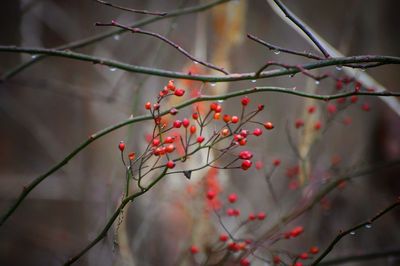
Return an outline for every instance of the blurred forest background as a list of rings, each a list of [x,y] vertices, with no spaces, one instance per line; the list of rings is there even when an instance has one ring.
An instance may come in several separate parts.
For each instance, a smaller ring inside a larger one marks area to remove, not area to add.
[[[91,134],[107,126],[144,112],[143,104],[154,97],[167,82],[168,78],[129,73],[104,66],[62,58],[49,57],[0,84],[0,206],[3,213],[27,183],[51,167]],[[120,140],[125,140],[130,150],[139,151],[145,143],[146,122],[119,130],[96,141],[37,188],[0,230],[0,265],[59,265],[79,250],[98,233],[114,209],[121,195],[125,176],[117,147]],[[233,73],[256,71],[267,59],[296,64],[307,60],[281,53],[277,54],[245,38],[248,32],[274,44],[302,51],[315,51],[308,43],[278,17],[264,0],[242,0],[230,2],[203,12],[161,20],[143,28],[166,36],[200,58],[227,68]],[[177,175],[159,185],[131,206],[126,221],[117,233],[111,231],[108,237],[81,259],[76,265],[174,265],[180,255],[194,241],[199,242],[214,231],[200,226],[195,214],[196,204],[186,200],[184,196],[189,182],[200,182],[200,174],[190,181]],[[0,5],[0,44],[36,47],[55,47],[112,29],[94,26],[95,22],[109,22],[113,19],[128,25],[147,16],[124,12],[100,4],[95,1],[27,0],[15,1],[5,0]],[[399,1],[349,0],[328,1],[302,0],[298,1],[284,1],[290,9],[345,55],[374,54],[400,56]],[[275,157],[282,159],[282,166],[274,176],[281,208],[278,212],[260,171],[228,171],[219,173],[224,191],[239,193],[241,209],[265,210],[272,219],[289,208],[297,200],[286,187],[285,169],[297,163],[284,131],[288,122],[292,123],[307,105],[320,103],[288,95],[269,93],[250,96],[253,103],[265,103],[267,112],[264,118],[275,122],[275,130],[252,149],[264,159],[267,168]],[[313,152],[313,173],[318,174],[334,153],[341,156],[344,169],[400,157],[400,118],[379,99],[367,98],[372,110],[367,113],[354,106],[345,111],[354,121],[348,128],[335,122]],[[331,193],[327,206],[318,206],[296,222],[305,225],[306,231],[301,241],[291,243],[293,250],[304,244],[325,246],[338,231],[368,218],[400,194],[399,167],[395,167],[354,180],[343,191]],[[124,33],[79,49],[83,53],[109,58],[137,65],[180,71],[193,67],[190,61],[168,45],[148,36]],[[399,211],[395,211],[378,222],[371,230],[343,240],[331,255],[336,256],[400,248]],[[118,0],[117,4],[141,9],[167,11],[208,2],[191,0]],[[366,71],[389,90],[399,91],[400,78],[398,66],[384,66]],[[315,83],[297,74],[294,78],[285,77],[258,80],[256,85],[271,85],[302,88],[315,87]],[[0,74],[31,58],[25,54],[0,53]],[[206,85],[206,93],[221,93],[254,86],[250,81]],[[348,265],[400,265],[400,260],[393,257],[373,262]],[[313,89],[323,92],[333,92],[334,82],[324,81]],[[224,102],[226,110],[235,110],[239,98]],[[197,83],[180,82],[180,86],[201,86]],[[120,250],[113,245],[115,237],[119,238]]]

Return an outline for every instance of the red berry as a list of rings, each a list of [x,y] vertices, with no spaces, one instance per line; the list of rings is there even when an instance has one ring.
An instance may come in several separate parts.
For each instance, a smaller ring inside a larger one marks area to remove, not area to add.
[[[231,120],[231,117],[229,115],[225,114],[223,117],[224,122],[227,123]]]
[[[266,214],[263,212],[259,212],[257,215],[258,220],[264,220],[266,218]]]
[[[371,108],[370,107],[368,103],[363,103],[361,107],[363,111],[367,111],[366,112],[370,111]]]
[[[260,161],[256,161],[255,163],[255,167],[258,171],[259,170],[263,168],[263,163]]]
[[[150,110],[151,108],[151,103],[150,102],[146,102],[145,107],[145,109]]]
[[[190,133],[193,134],[196,132],[196,126],[192,125],[190,128]]]
[[[226,212],[227,215],[230,216],[234,216],[235,214],[235,210],[231,208],[228,208]]]
[[[176,89],[174,92],[175,95],[179,97],[183,96],[185,94],[185,90],[181,89]]]
[[[298,128],[305,126],[304,125],[304,121],[301,119],[297,119],[295,122],[295,127]]]
[[[240,261],[240,265],[243,266],[250,266],[250,260],[247,258],[242,258]]]
[[[160,140],[158,139],[153,139],[152,141],[152,145],[155,147],[160,145]]]
[[[328,104],[327,106],[327,110],[330,114],[334,114],[337,110],[337,109],[336,105],[332,104]]]
[[[190,125],[190,121],[186,118],[184,118],[182,122],[182,125],[186,128]]]
[[[222,111],[222,106],[218,104],[217,105],[214,111],[217,113],[223,112]]]
[[[252,163],[250,160],[244,160],[241,165],[241,167],[243,170],[247,170],[251,167]]]
[[[176,88],[174,84],[174,80],[169,80],[168,85],[167,83],[167,88],[172,91],[174,91]]]
[[[240,120],[239,119],[237,116],[232,116],[231,118],[231,122],[235,124],[236,123]]]
[[[239,251],[240,249],[238,245],[239,244],[237,244],[234,242],[230,242],[228,245],[228,250],[235,252]]]
[[[356,81],[355,86],[355,92],[359,92],[361,90],[362,84],[358,81]]]
[[[192,116],[193,119],[196,120],[199,118],[199,114],[197,113],[193,113]]]
[[[220,241],[225,242],[226,242],[229,238],[227,234],[221,234],[219,238]]]
[[[215,111],[218,105],[218,104],[214,102],[215,103],[211,103],[210,106],[210,110],[211,110]]]
[[[305,229],[301,226],[296,226],[298,227],[293,228],[289,233],[291,237],[296,237],[301,234],[304,230]]]
[[[166,148],[165,146],[165,151],[168,153],[170,153],[174,151],[175,150],[175,146],[173,144],[169,144]]]
[[[258,111],[262,111],[264,109],[264,105],[260,104],[257,106]]]
[[[275,166],[279,166],[281,164],[281,160],[280,159],[276,159],[273,161],[273,165]]]
[[[281,261],[280,257],[276,255],[276,256],[273,257],[273,263],[275,264],[279,264]]]
[[[305,260],[309,258],[309,256],[307,252],[302,252],[304,253],[301,253],[298,257],[301,259]]]
[[[274,126],[271,122],[266,122],[265,121],[264,126],[267,130],[271,130],[275,127]]]
[[[315,112],[316,108],[315,106],[309,106],[308,109],[308,113],[312,114],[313,113]]]
[[[321,127],[321,123],[322,122],[319,121],[315,122],[314,127],[315,130],[319,130]]]
[[[118,146],[119,149],[122,153],[124,151],[125,147],[125,143],[122,141],[121,140]]]
[[[190,247],[190,250],[191,254],[197,254],[199,252],[199,248],[197,246],[193,245]]]
[[[233,215],[236,216],[240,216],[240,210],[238,209],[233,209]]]
[[[339,98],[335,101],[339,104],[342,104],[346,102],[346,98],[342,97],[343,98]]]
[[[173,161],[168,161],[166,165],[168,169],[169,168],[171,169],[175,167],[175,162]]]
[[[248,217],[248,220],[251,221],[255,220],[256,219],[256,215],[254,213],[250,213]]]
[[[180,128],[182,125],[182,121],[178,120],[175,120],[173,123],[173,127],[176,128]]]
[[[235,203],[236,202],[238,198],[237,194],[233,193],[231,193],[228,197],[228,201],[231,203]]]
[[[246,138],[242,138],[244,139],[239,140],[239,145],[243,146],[247,144],[247,139]]]
[[[249,104],[250,100],[247,96],[246,96],[242,98],[241,102],[243,106],[245,106]]]
[[[294,266],[303,266],[303,263],[299,262],[297,262],[292,265]]]
[[[356,103],[358,101],[358,97],[354,95],[350,97],[351,104],[352,103]]]
[[[173,143],[175,141],[175,137],[173,137],[169,136],[165,138],[164,143]]]
[[[202,143],[203,142],[205,138],[202,136],[198,136],[197,138],[197,142],[200,143]]]
[[[317,254],[319,252],[319,248],[315,246],[311,246],[313,247],[310,247],[309,252],[312,254]]]
[[[247,130],[241,130],[241,132],[239,133],[241,136],[245,138],[246,136],[247,138],[248,132]]]
[[[156,110],[157,110],[161,107],[160,106],[158,103],[154,103],[153,105],[153,109]]]
[[[336,84],[336,88],[337,90],[341,90],[343,88],[343,84],[342,80],[337,80]]]
[[[216,194],[217,193],[213,190],[211,189],[207,191],[207,195],[206,195],[209,200],[213,200],[215,198]]]
[[[253,135],[258,136],[262,135],[263,132],[262,131],[260,128],[256,128],[255,130],[254,128]]]
[[[239,154],[239,158],[241,159],[248,160],[252,158],[253,156],[253,154],[249,151],[241,151]]]
[[[135,158],[135,154],[136,153],[132,152],[130,154],[129,152],[128,158],[129,156],[129,160],[133,161]]]

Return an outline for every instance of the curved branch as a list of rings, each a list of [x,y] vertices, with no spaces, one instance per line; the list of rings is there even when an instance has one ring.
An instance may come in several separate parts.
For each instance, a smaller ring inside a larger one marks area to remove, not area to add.
[[[141,14],[153,15],[158,16],[163,16],[167,15],[167,12],[156,12],[152,11],[135,9],[121,6],[108,2],[101,0],[94,0],[97,2],[104,5],[112,7],[116,9],[117,9],[130,12]]]
[[[346,256],[324,261],[325,262],[321,262],[317,265],[324,266],[342,264],[350,262],[353,262],[365,260],[371,260],[388,257],[400,257],[400,250],[391,250],[389,251],[385,251],[370,253],[360,255]]]
[[[209,3],[191,7],[180,9],[175,10],[170,12],[166,15],[161,17],[152,17],[141,20],[129,26],[132,27],[139,27],[164,19],[171,18],[192,13],[204,11],[218,5],[231,1],[232,0],[216,0]],[[113,36],[125,33],[127,31],[123,29],[119,29],[99,34],[80,40],[56,47],[53,49],[75,49],[84,47]],[[20,64],[14,68],[8,71],[1,76],[0,80],[6,80],[11,78],[30,66],[38,62],[47,56],[43,54],[36,57],[26,62]]]
[[[381,211],[372,218],[368,220],[350,228],[344,231],[341,231],[329,245],[322,253],[318,258],[313,261],[310,265],[313,266],[317,265],[323,258],[327,256],[338,242],[345,236],[349,234],[354,231],[369,225],[373,223],[375,221],[380,218],[388,212],[397,207],[400,206],[400,199],[398,199],[398,200],[387,207],[383,210]]]
[[[218,71],[223,73],[226,75],[230,74],[224,69],[224,68],[216,66],[210,63],[201,60],[196,58],[180,46],[172,41],[161,35],[156,33],[140,29],[141,28],[134,28],[120,24],[115,21],[110,22],[112,23],[100,23],[98,22],[94,24],[97,26],[114,26],[133,32],[131,33],[136,33],[148,35],[159,39],[168,44],[177,50],[188,58],[194,62],[196,62],[204,66]]]
[[[345,57],[330,58],[310,63],[299,65],[297,67],[288,69],[267,71],[263,72],[258,75],[254,72],[248,73],[236,73],[223,76],[209,75],[197,75],[147,67],[128,64],[117,61],[70,51],[62,51],[54,49],[8,46],[0,46],[0,52],[26,53],[29,54],[42,54],[52,56],[61,57],[90,62],[96,64],[100,64],[115,68],[121,69],[130,72],[181,79],[194,80],[206,82],[224,82],[260,79],[295,74],[301,72],[299,69],[304,69],[311,70],[336,65],[342,65],[354,63],[370,63],[393,64],[400,64],[400,57],[376,55],[364,55]]]
[[[49,176],[65,165],[82,150],[97,139],[122,127],[131,124],[143,121],[155,119],[152,115],[143,115],[131,118],[101,130],[93,134],[70,153],[61,161],[48,170],[47,172],[34,179],[29,185],[24,187],[21,193],[16,200],[7,210],[2,216],[0,222],[1,227],[15,211],[32,190]],[[268,92],[272,92],[296,95],[297,96],[319,100],[327,101],[340,98],[347,97],[353,95],[376,96],[400,96],[400,93],[384,92],[351,92],[332,95],[320,95],[303,92],[295,90],[276,87],[255,87],[248,89],[242,90],[222,95],[210,96],[202,96],[188,100],[179,105],[172,107],[178,110],[198,102],[208,101],[225,100],[236,97],[255,93]],[[170,110],[166,110],[160,113],[161,116],[168,114]]]

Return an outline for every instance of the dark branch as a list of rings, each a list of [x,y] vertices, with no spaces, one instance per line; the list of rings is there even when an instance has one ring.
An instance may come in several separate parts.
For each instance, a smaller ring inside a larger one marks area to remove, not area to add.
[[[101,0],[94,0],[97,2],[101,4],[105,5],[121,10],[135,13],[151,15],[160,16],[164,16],[168,14],[165,12],[156,12],[152,11],[135,9],[121,6],[117,5]]]

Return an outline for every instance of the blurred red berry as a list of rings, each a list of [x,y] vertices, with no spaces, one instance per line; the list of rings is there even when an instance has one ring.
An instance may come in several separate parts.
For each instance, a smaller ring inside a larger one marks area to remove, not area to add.
[[[231,203],[235,203],[237,201],[238,197],[236,193],[230,193],[232,194],[228,195],[228,201]]]
[[[124,151],[125,147],[125,143],[122,141],[121,140],[118,146],[119,149],[122,153]]]

